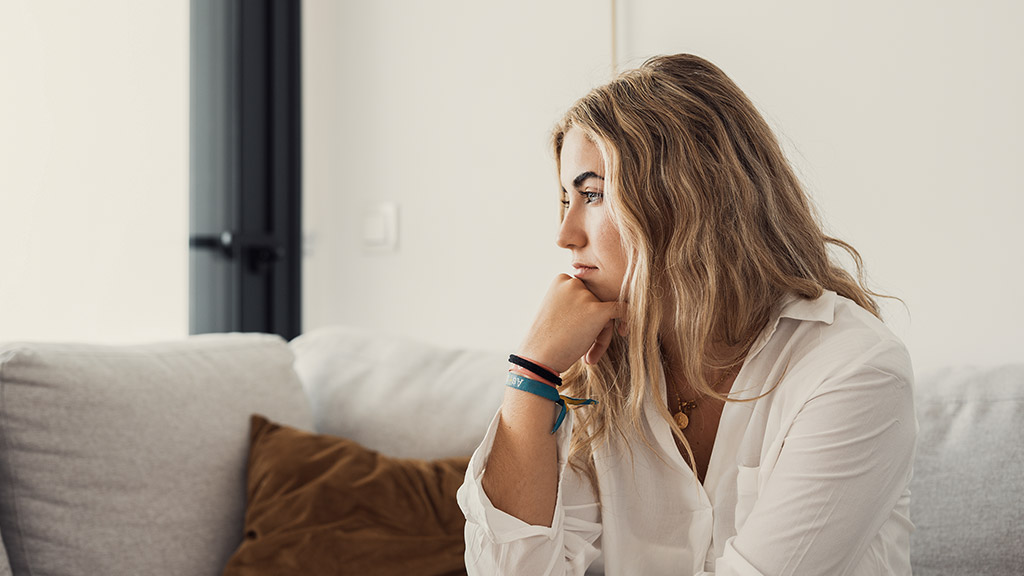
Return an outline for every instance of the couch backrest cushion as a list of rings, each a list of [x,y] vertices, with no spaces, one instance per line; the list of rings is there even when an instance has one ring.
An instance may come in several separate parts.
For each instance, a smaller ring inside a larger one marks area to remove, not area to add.
[[[250,414],[258,412],[302,429],[310,429],[313,421],[286,342],[276,336],[235,334],[198,336],[174,343],[131,346],[52,344],[10,344],[0,348],[0,525],[15,576],[32,574],[63,575],[80,574],[172,576],[220,574],[231,554],[242,540]]]
[[[388,456],[430,459],[470,455],[480,442],[502,399],[509,352],[448,348],[349,327],[334,326],[311,331],[292,341],[297,371],[312,403],[317,432],[345,437]]]
[[[1024,399],[1024,365],[1010,365],[989,369],[962,367],[934,372],[918,378],[914,393],[920,428],[911,492],[911,519],[916,525],[911,551],[914,576],[955,574],[1018,575],[1024,573]]]

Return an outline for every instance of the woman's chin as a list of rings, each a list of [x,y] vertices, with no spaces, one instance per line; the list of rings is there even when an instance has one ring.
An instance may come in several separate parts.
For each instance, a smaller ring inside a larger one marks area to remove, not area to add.
[[[593,283],[584,280],[584,283],[594,296],[603,302],[613,302],[618,301],[619,292],[618,287],[614,288],[610,288]]]

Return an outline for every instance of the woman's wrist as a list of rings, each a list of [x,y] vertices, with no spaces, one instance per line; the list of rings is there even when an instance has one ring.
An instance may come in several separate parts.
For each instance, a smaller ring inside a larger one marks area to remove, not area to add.
[[[575,407],[596,404],[597,400],[586,398],[576,398],[560,394],[555,387],[547,383],[524,377],[510,371],[506,382],[506,386],[552,402],[559,406],[560,410],[550,434],[554,434],[562,424],[567,414],[567,406]]]
[[[529,379],[541,382],[550,386],[557,389],[557,385],[553,382],[531,371],[518,366],[512,365],[507,372]]]
[[[540,381],[555,387],[562,386],[562,380],[559,373],[548,366],[528,357],[514,354],[509,356],[509,361],[512,365],[509,372],[515,373],[531,379]]]
[[[515,353],[516,356],[528,360],[553,373],[559,375],[565,372],[573,363],[572,359],[564,358],[567,355],[558,348],[548,347],[534,343],[521,345]]]

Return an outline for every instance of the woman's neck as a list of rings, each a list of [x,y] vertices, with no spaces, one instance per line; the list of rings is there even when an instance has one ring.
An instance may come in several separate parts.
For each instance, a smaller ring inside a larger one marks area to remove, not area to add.
[[[679,340],[674,331],[659,336],[664,371],[667,385],[673,386],[676,390],[683,391],[688,389],[692,391],[696,388],[691,385],[684,369],[686,363]],[[723,375],[727,375],[735,371],[735,366],[720,367],[734,359],[739,351],[737,347],[731,347],[721,342],[712,342],[701,359],[701,367],[705,381],[712,386],[723,379]]]

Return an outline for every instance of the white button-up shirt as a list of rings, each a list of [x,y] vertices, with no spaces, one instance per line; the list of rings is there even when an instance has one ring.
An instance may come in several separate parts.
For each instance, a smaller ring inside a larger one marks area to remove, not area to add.
[[[905,347],[879,320],[849,300],[828,291],[816,300],[789,298],[752,347],[731,389],[732,398],[763,398],[725,404],[704,484],[699,483],[677,449],[668,423],[658,414],[655,402],[665,402],[665,382],[658,382],[659,398],[648,394],[643,425],[654,450],[638,438],[618,439],[593,451],[601,497],[565,463],[573,424],[571,414],[557,433],[559,477],[555,514],[551,527],[530,525],[493,507],[481,485],[497,425],[497,415],[471,461],[457,499],[466,517],[466,562],[469,574],[534,576],[571,574],[648,575],[910,575],[909,540],[913,527],[909,518],[909,486],[917,427],[912,404],[912,367]]]

